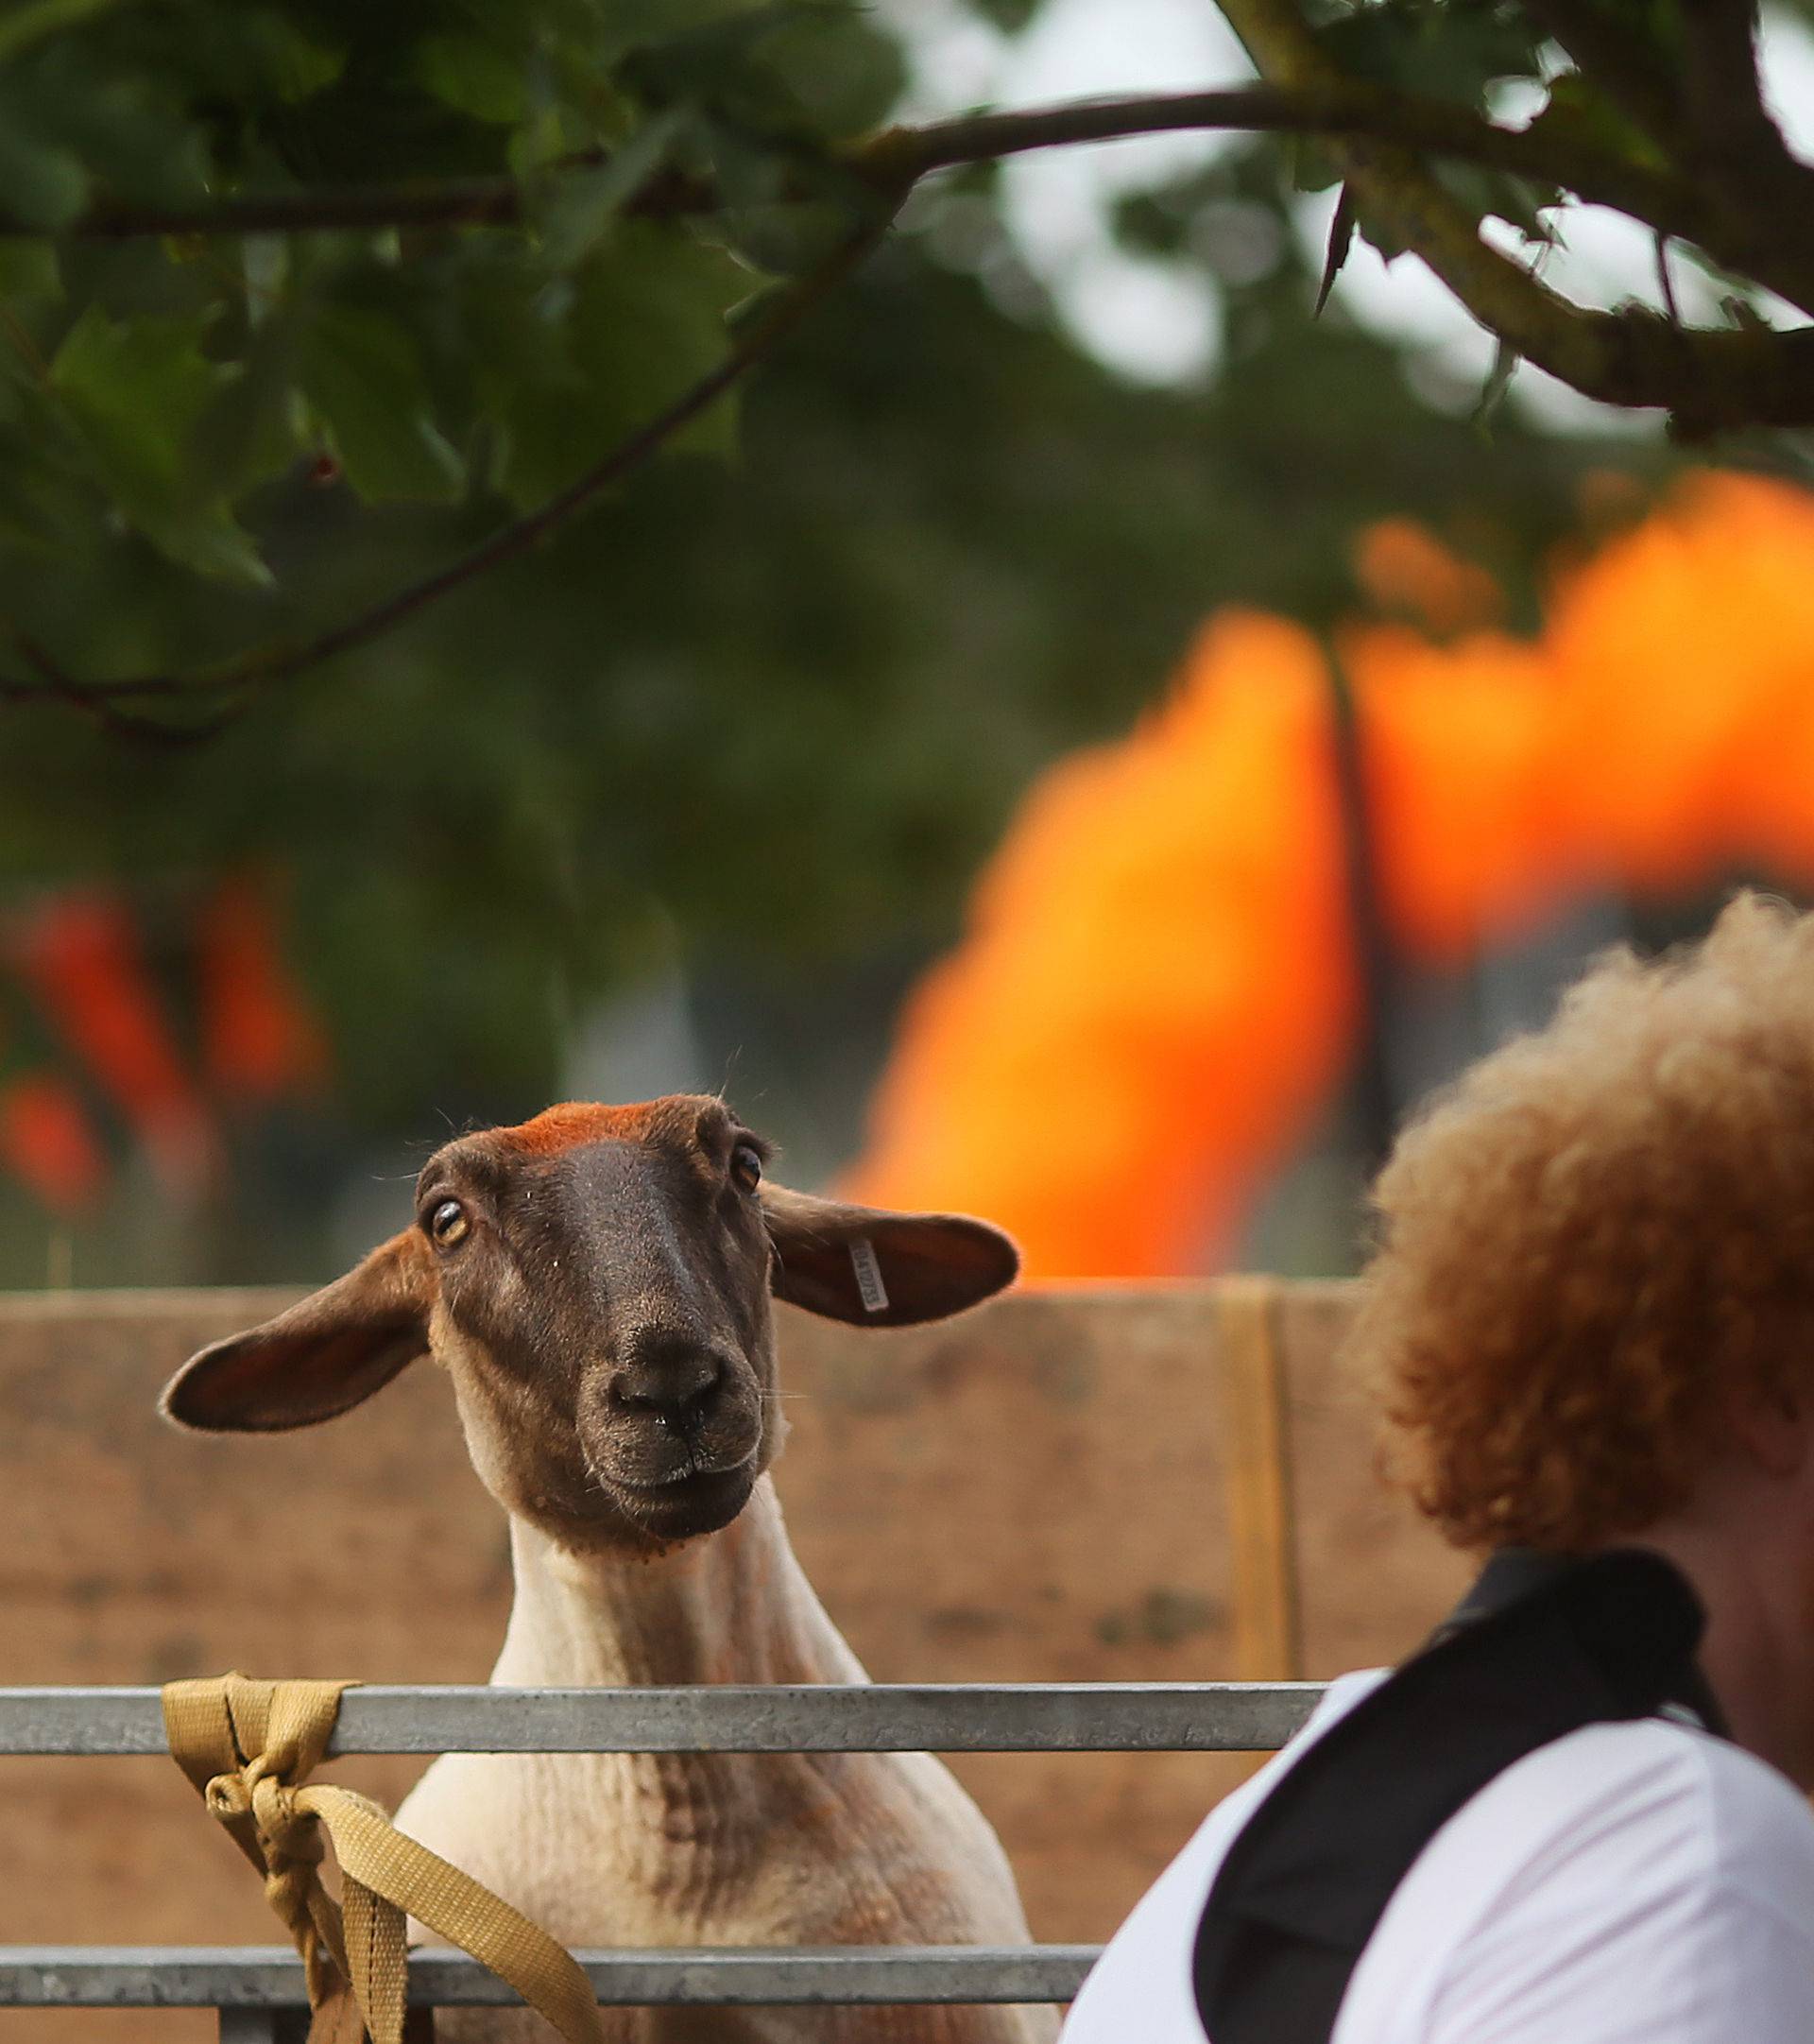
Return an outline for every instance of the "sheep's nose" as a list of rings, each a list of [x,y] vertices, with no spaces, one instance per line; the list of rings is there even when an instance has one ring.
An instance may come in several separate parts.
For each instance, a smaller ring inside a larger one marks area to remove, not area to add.
[[[638,1339],[608,1379],[610,1401],[621,1410],[677,1424],[699,1418],[727,1377],[727,1357],[689,1336],[663,1333]]]

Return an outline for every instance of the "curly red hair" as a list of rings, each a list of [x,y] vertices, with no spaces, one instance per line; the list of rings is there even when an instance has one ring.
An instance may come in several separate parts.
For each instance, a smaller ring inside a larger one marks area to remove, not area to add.
[[[1552,1024],[1483,1058],[1404,1132],[1373,1194],[1384,1228],[1348,1348],[1384,1394],[1390,1470],[1450,1540],[1468,1549],[1515,1542],[1550,1551],[1575,1551],[1634,1533],[1683,1504],[1726,1441],[1734,1389],[1771,1398],[1814,1390],[1814,919],[1749,892],[1734,899],[1702,944],[1647,964],[1624,950],[1606,954],[1566,997]]]

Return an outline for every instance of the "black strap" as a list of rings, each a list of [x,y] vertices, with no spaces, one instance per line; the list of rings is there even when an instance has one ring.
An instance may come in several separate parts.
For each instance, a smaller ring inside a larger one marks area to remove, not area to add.
[[[1260,1805],[1224,1857],[1198,1931],[1193,1968],[1198,2012],[1212,2044],[1326,2044],[1353,1970],[1394,1894],[1434,1832],[1499,1773],[1543,1745],[1594,1723],[1646,1717],[1673,1703],[1717,1732],[1725,1729],[1693,1658],[1705,1618],[1688,1584],[1661,1557],[1633,1550],[1569,1562],[1509,1552],[1496,1560],[1433,1640],[1311,1745]]]

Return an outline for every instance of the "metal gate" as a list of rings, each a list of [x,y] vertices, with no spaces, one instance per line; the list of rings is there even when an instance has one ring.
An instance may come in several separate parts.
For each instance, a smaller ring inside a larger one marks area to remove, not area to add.
[[[1289,1683],[791,1686],[602,1690],[374,1686],[346,1692],[328,1756],[457,1752],[1201,1752],[1274,1750],[1300,1727],[1321,1692],[1321,1684]],[[600,2002],[607,2005],[1057,2002],[1071,2000],[1100,1948],[1070,1946],[624,1949],[576,1952]],[[287,1947],[0,1948],[0,2007],[211,2007],[218,2010],[221,2044],[288,2044],[306,2021],[302,1963]],[[0,1688],[0,1756],[142,1756],[166,1752],[160,1692],[156,1688]],[[411,1957],[408,2001],[420,2007],[513,2003],[514,1991],[465,1954],[428,1950]]]

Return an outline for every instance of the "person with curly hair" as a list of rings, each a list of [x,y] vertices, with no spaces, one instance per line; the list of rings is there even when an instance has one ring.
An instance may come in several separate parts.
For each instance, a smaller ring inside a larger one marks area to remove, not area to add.
[[[1406,1128],[1373,1194],[1382,1228],[1347,1351],[1375,1385],[1385,1416],[1388,1467],[1424,1515],[1485,1567],[1457,1612],[1400,1668],[1342,1677],[1297,1739],[1216,1810],[1111,1942],[1070,2014],[1064,2044],[1754,2044],[1814,2039],[1814,919],[1748,892],[1732,901],[1702,944],[1653,962],[1610,953],[1566,995],[1552,1024],[1482,1059]]]

